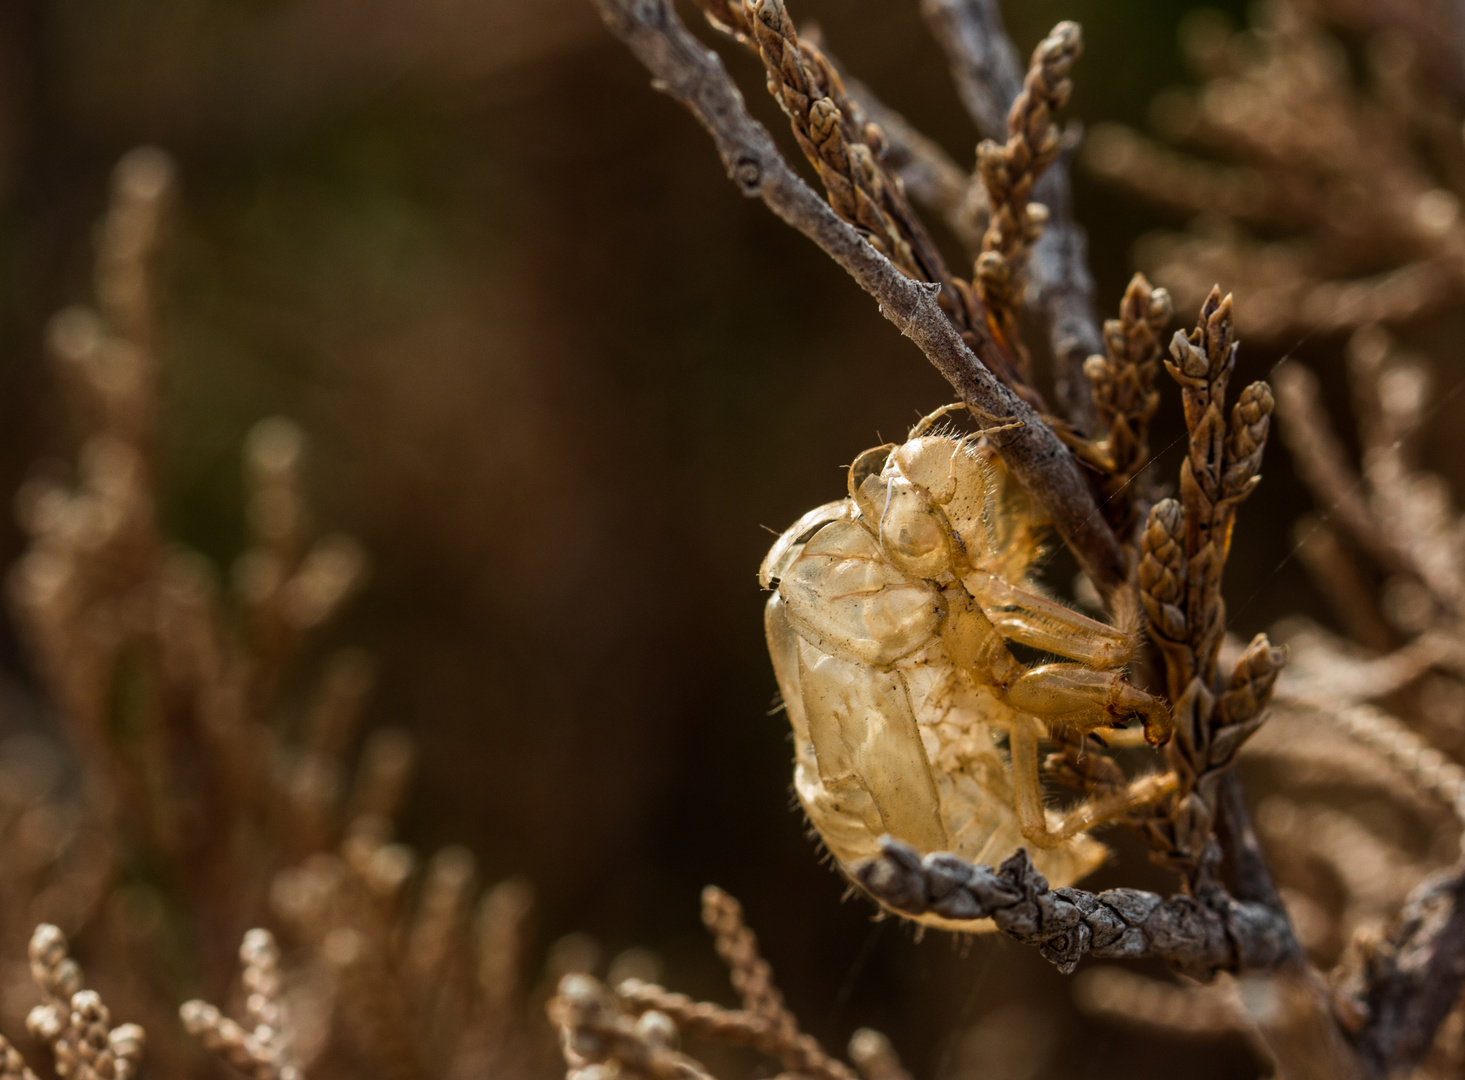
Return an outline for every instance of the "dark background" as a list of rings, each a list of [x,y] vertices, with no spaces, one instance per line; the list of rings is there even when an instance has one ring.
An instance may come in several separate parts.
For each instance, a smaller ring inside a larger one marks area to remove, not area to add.
[[[821,862],[790,797],[790,752],[763,643],[756,567],[775,530],[843,490],[842,465],[951,396],[942,381],[833,264],[728,183],[706,136],[600,27],[586,0],[13,0],[0,11],[0,490],[12,492],[34,459],[68,450],[71,434],[40,345],[49,313],[90,296],[91,233],[115,158],[139,142],[164,146],[180,163],[181,193],[167,263],[167,516],[172,534],[227,564],[243,545],[238,446],[254,420],[276,412],[298,420],[314,439],[310,473],[320,526],[355,533],[373,554],[373,580],[333,640],[367,646],[379,662],[373,722],[408,725],[420,741],[421,771],[405,829],[414,844],[469,843],[487,879],[523,873],[538,885],[542,943],[573,929],[595,934],[609,954],[636,943],[659,952],[672,988],[728,1000],[726,981],[697,921],[699,888],[712,881],[741,897],[792,1004],[811,1031],[837,1048],[860,1023],[888,1031],[919,1078],[1128,1077],[1256,1075],[1241,1044],[1147,1041],[1078,1016],[1064,980],[1034,952],[998,939],[959,940],[879,923]],[[1142,124],[1152,95],[1186,76],[1173,43],[1189,0],[1027,0],[1007,12],[1023,54],[1061,17],[1082,21],[1087,43],[1069,116]],[[883,96],[966,162],[975,142],[912,0],[799,0],[794,16],[820,20],[831,50]],[[1243,512],[1228,582],[1234,630],[1247,637],[1291,610],[1321,611],[1290,552],[1292,523],[1308,500],[1275,446],[1263,489]],[[1102,311],[1112,311],[1130,271],[1131,242],[1161,219],[1078,172],[1076,202],[1089,231]],[[1119,858],[1092,883],[1168,886],[1138,847],[1118,836]],[[0,644],[13,709],[43,710],[9,625]],[[756,111],[789,143],[751,59],[723,48]],[[1297,355],[1324,368],[1337,356],[1338,341],[1304,341]],[[1160,439],[1166,476],[1177,464],[1172,393]],[[1281,353],[1247,347],[1241,377],[1262,375]],[[0,526],[0,563],[18,554],[19,534]]]

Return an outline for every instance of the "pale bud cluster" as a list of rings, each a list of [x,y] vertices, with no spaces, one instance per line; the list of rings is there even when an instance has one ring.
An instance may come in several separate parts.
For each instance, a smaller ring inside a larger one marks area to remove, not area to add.
[[[131,1023],[112,1028],[110,1012],[96,992],[82,988],[82,970],[69,956],[65,935],[54,925],[41,924],[32,936],[29,952],[32,977],[46,999],[27,1016],[27,1028],[34,1037],[51,1045],[57,1075],[65,1080],[130,1080],[137,1075],[145,1047],[145,1035],[141,1027]]]

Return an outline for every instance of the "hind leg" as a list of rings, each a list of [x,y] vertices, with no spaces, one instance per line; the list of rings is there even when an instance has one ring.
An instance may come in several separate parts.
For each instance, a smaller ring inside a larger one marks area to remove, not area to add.
[[[1057,825],[1048,828],[1044,834],[1061,844],[1079,834],[1129,816],[1137,810],[1152,804],[1176,790],[1178,781],[1172,772],[1142,777],[1132,782],[1126,789],[1110,794],[1089,799],[1070,810]]]
[[[1173,774],[1141,777],[1120,791],[1086,800],[1069,811],[1058,823],[1050,825],[1044,806],[1038,753],[1041,731],[1037,722],[1026,716],[1016,716],[1010,721],[1009,738],[1014,794],[1014,805],[1020,830],[1025,839],[1039,848],[1059,847],[1081,833],[1125,817],[1175,790],[1177,782]]]

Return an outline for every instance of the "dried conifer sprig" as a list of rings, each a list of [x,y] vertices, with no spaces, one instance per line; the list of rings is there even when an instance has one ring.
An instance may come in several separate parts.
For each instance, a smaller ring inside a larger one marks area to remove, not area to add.
[[[1419,362],[1398,352],[1383,330],[1371,326],[1355,333],[1347,356],[1362,450],[1356,471],[1325,416],[1317,377],[1294,364],[1281,371],[1278,387],[1284,430],[1302,476],[1336,525],[1318,584],[1335,603],[1362,610],[1350,629],[1368,651],[1315,627],[1298,642],[1301,671],[1278,684],[1277,698],[1289,727],[1322,716],[1331,732],[1342,732],[1404,778],[1380,789],[1395,804],[1426,791],[1452,808],[1456,821],[1432,827],[1438,839],[1454,845],[1465,804],[1465,771],[1457,760],[1462,717],[1456,704],[1430,707],[1428,691],[1459,687],[1462,631],[1459,520],[1439,479],[1420,472],[1408,453],[1427,411],[1429,377]],[[1334,974],[1337,1012],[1365,1059],[1378,1071],[1403,1070],[1425,1058],[1451,1011],[1458,1029],[1465,932],[1459,864],[1422,882],[1384,933],[1360,932]],[[1397,901],[1397,893],[1438,866],[1427,857],[1395,867],[1370,889],[1354,887],[1350,907],[1362,907],[1372,893],[1394,886],[1373,903],[1366,929]],[[1360,918],[1346,909],[1340,926],[1324,921],[1324,929],[1332,938],[1354,937]],[[1352,583],[1383,579],[1381,596]],[[1363,861],[1355,850],[1349,868]],[[1455,746],[1453,757],[1438,747]]]
[[[889,210],[889,184],[877,160],[882,147],[875,132],[868,128],[861,130],[837,74],[818,51],[802,43],[782,0],[748,0],[745,7],[750,36],[767,68],[769,90],[788,117],[799,146],[817,172],[835,211],[860,229],[873,246],[913,278],[936,281],[916,262],[916,255]]]
[[[988,217],[988,208],[984,186],[957,163],[944,148],[918,130],[903,116],[880,99],[869,86],[840,69],[840,74],[850,96],[867,118],[879,128],[885,143],[884,164],[901,182],[909,198],[924,210],[939,216],[973,260],[979,255]]]
[[[708,886],[702,894],[702,919],[709,932],[713,935],[716,951],[728,968],[731,982],[743,1001],[744,1009],[766,1021],[772,1028],[792,1033],[797,1031],[797,1020],[784,1004],[781,994],[774,983],[771,966],[758,950],[756,936],[743,917],[741,906],[735,898],[715,886]]]
[[[1425,720],[1408,707],[1408,693],[1430,678],[1447,687],[1458,685],[1465,626],[1460,607],[1465,567],[1458,548],[1459,522],[1438,479],[1417,471],[1408,453],[1425,415],[1429,380],[1420,363],[1397,353],[1387,335],[1375,327],[1357,331],[1349,347],[1349,368],[1360,424],[1362,470],[1355,472],[1322,407],[1317,376],[1294,364],[1277,374],[1283,430],[1303,478],[1340,528],[1330,538],[1331,557],[1317,583],[1335,604],[1355,604],[1354,580],[1382,575],[1392,596],[1364,596],[1367,660],[1346,643],[1316,627],[1308,636],[1304,671],[1279,688],[1279,697],[1296,711],[1328,716],[1338,728],[1403,771],[1419,789],[1436,793],[1460,813],[1465,812],[1461,766],[1415,730]],[[1457,710],[1448,708],[1432,734],[1451,739],[1462,723]],[[1396,717],[1371,702],[1387,698],[1406,706]]]
[[[1213,735],[1210,758],[1213,767],[1221,767],[1231,762],[1240,746],[1260,725],[1286,658],[1285,650],[1272,646],[1265,634],[1257,634],[1235,664],[1218,704],[1218,713],[1225,719]]]
[[[1019,337],[1015,311],[1019,308],[1029,240],[1038,242],[1031,259],[1036,298],[1047,316],[1055,361],[1055,390],[1066,422],[1054,423],[1077,446],[1080,433],[1093,427],[1093,406],[1081,376],[1083,362],[1101,342],[1092,314],[1093,284],[1086,267],[1086,240],[1071,219],[1066,171],[1048,158],[1034,160],[1030,133],[1041,124],[1041,109],[1054,103],[1050,94],[1041,92],[1070,60],[1078,28],[1064,23],[1035,51],[1033,74],[1025,88],[995,6],[981,3],[970,8],[937,3],[925,11],[938,28],[938,38],[948,49],[964,100],[972,104],[972,79],[981,85],[982,100],[1013,115],[1018,131],[1014,148],[986,143],[1002,176],[993,178],[1009,195],[1020,196],[1026,209],[1017,213],[1028,223],[1028,239],[1019,241],[1009,228],[1000,232],[1019,246],[1009,263],[988,249],[985,266],[1011,292],[1009,318],[985,311],[966,282],[949,275],[933,247],[921,260],[927,275],[940,266],[943,289],[942,304],[974,350],[984,343],[975,322],[998,330],[983,360],[1028,402],[1042,409],[1041,400],[1029,382],[1027,351]],[[905,201],[903,181],[924,205],[936,211],[979,259],[993,237],[988,194],[980,171],[970,178],[936,145],[856,81],[845,93],[844,78],[817,45],[802,37],[798,45],[815,69],[829,73],[828,89],[854,137],[863,135],[896,201],[891,214],[925,244],[925,231]],[[720,0],[704,0],[701,5],[712,23],[756,50],[750,3],[739,7]],[[1032,224],[1047,219],[1052,207],[1059,213],[1056,232]],[[781,78],[770,68],[770,88],[778,98]],[[1057,127],[1052,127],[1050,143],[1058,147]],[[1009,148],[1015,169],[1007,171]],[[868,123],[866,113],[878,118],[879,124]],[[1024,272],[1009,275],[1010,264]]]
[[[1215,288],[1202,309],[1199,325],[1189,336],[1177,333],[1171,343],[1172,360],[1166,360],[1166,368],[1181,387],[1190,448],[1181,468],[1181,508],[1184,527],[1186,643],[1192,656],[1189,675],[1213,684],[1225,620],[1221,588],[1222,573],[1229,553],[1236,506],[1260,481],[1258,471],[1274,403],[1267,383],[1257,382],[1247,387],[1232,410],[1229,426],[1224,419],[1224,397],[1238,346],[1232,330],[1232,301]],[[1178,697],[1184,686],[1172,684],[1172,692]]]
[[[852,1034],[848,1047],[849,1057],[855,1064],[864,1080],[912,1080],[911,1076],[902,1063],[890,1039],[881,1032],[868,1028],[859,1028]]]
[[[1045,314],[1054,362],[1054,395],[1061,414],[1083,434],[1093,434],[1096,422],[1082,368],[1085,360],[1103,347],[1094,307],[1094,284],[1087,266],[1087,236],[1073,219],[1067,164],[1061,159],[1049,167],[1034,187],[1034,198],[1049,211],[1049,223],[1031,253],[1027,268],[1036,304]],[[1005,30],[998,0],[925,0],[919,7],[936,41],[944,52],[960,99],[982,138],[1005,139],[1011,107],[1023,89],[1024,74],[1021,58]],[[980,236],[967,248],[974,259],[981,254]],[[953,215],[939,202],[935,207],[950,220]],[[960,221],[953,228],[962,237]]]
[[[1420,793],[1428,793],[1450,808],[1457,821],[1465,823],[1465,769],[1429,744],[1405,724],[1378,707],[1365,704],[1347,704],[1327,695],[1299,693],[1285,685],[1278,690],[1277,701],[1296,710],[1326,715],[1337,729],[1371,750],[1396,769]]]
[[[713,936],[716,950],[729,969],[730,980],[742,1000],[743,1010],[736,1015],[726,1010],[700,1013],[704,1023],[722,1023],[725,1038],[741,1035],[737,1038],[779,1059],[786,1070],[824,1080],[857,1080],[849,1067],[828,1055],[814,1038],[800,1031],[797,1018],[787,1009],[773,979],[771,966],[758,950],[756,936],[746,924],[739,901],[720,889],[710,886],[703,891],[702,916],[704,924]],[[641,987],[643,995],[658,988]]]
[[[1414,816],[1434,851],[1420,856],[1382,840],[1354,815],[1336,806],[1266,800],[1258,821],[1304,944],[1319,962],[1341,961],[1332,974],[1335,1011],[1371,1070],[1401,1072],[1433,1053],[1420,1075],[1454,1075],[1439,1064],[1441,1032],[1458,1030],[1465,916],[1460,913],[1460,867],[1436,875],[1441,844],[1455,847],[1465,803],[1465,771],[1459,763],[1461,649],[1459,519],[1438,479],[1421,473],[1408,456],[1430,401],[1427,375],[1419,361],[1399,353],[1379,328],[1357,331],[1347,351],[1361,446],[1358,470],[1328,422],[1317,376],[1291,362],[1277,372],[1278,407],[1295,462],[1327,516],[1310,524],[1303,549],[1320,587],[1351,620],[1346,624],[1363,648],[1318,627],[1292,631],[1295,662],[1276,684],[1274,720],[1290,750],[1288,773],[1310,793],[1367,791]],[[1254,653],[1242,660],[1223,699],[1227,715],[1241,717],[1253,707],[1248,681],[1275,679],[1269,656]],[[1228,454],[1245,460],[1250,425],[1243,416],[1228,437]],[[1424,879],[1383,934],[1372,930],[1404,901],[1404,891]],[[1302,736],[1315,729],[1326,744],[1308,746]],[[1433,798],[1454,811],[1448,818],[1434,811]]]
[[[1185,986],[1144,976],[1117,965],[1105,965],[1086,970],[1075,978],[1073,998],[1081,1011],[1124,1025],[1154,1030],[1173,1036],[1198,1035],[1202,1036],[1254,1032],[1254,1028],[1233,986],[1214,984],[1207,986]]]
[[[34,1037],[50,1044],[54,1055],[56,1075],[64,1080],[130,1080],[137,1075],[145,1048],[145,1032],[137,1024],[124,1024],[112,1029],[110,1012],[96,992],[83,989],[81,968],[69,957],[66,936],[55,925],[43,924],[36,928],[29,946],[31,975],[45,1000],[27,1015],[26,1026]]]
[[[1184,984],[1144,976],[1117,965],[1103,965],[1078,973],[1074,982],[1072,998],[1081,1012],[1119,1026],[1172,1039],[1214,1039],[1239,1036],[1269,1073],[1262,1075],[1282,1075],[1270,1047],[1244,1004],[1238,980],[1219,981],[1206,985]],[[1273,980],[1271,985],[1253,988],[1271,998],[1281,997],[1282,980]],[[1261,980],[1243,975],[1242,979]]]
[[[1141,500],[1133,484],[1150,459],[1148,430],[1161,396],[1155,384],[1163,351],[1163,336],[1173,314],[1168,291],[1152,287],[1142,274],[1134,275],[1120,304],[1120,318],[1105,321],[1103,331],[1105,354],[1090,356],[1084,365],[1102,437],[1093,442],[1080,439],[1072,441],[1076,453],[1100,473],[1101,507],[1119,537],[1130,538],[1136,526],[1136,506]]]
[[[1029,247],[1038,240],[1048,219],[1047,207],[1032,201],[1034,184],[1059,155],[1061,138],[1052,115],[1066,103],[1073,87],[1068,76],[1082,49],[1081,31],[1076,23],[1062,22],[1035,49],[1022,90],[1010,109],[1006,145],[987,140],[978,147],[978,169],[987,191],[990,215],[974,277],[977,294],[988,310],[1003,339],[1021,359],[1023,355],[1018,321],[1026,280],[1025,263]]]
[[[52,319],[48,335],[54,361],[75,395],[85,437],[72,486],[39,475],[19,493],[16,505],[31,542],[7,583],[20,625],[90,780],[113,809],[109,821],[94,824],[103,846],[118,836],[178,870],[174,880],[198,908],[231,911],[258,894],[257,881],[279,861],[330,839],[344,746],[354,718],[349,703],[336,714],[341,734],[328,754],[287,745],[276,727],[277,691],[305,639],[337,611],[361,579],[365,560],[356,542],[337,535],[312,542],[303,497],[304,437],[286,420],[264,421],[250,435],[246,457],[250,542],[235,575],[237,611],[248,632],[239,634],[209,565],[168,541],[159,526],[156,499],[160,368],[152,269],[172,181],[172,163],[161,151],[144,148],[125,155],[115,170],[111,203],[100,228],[95,309],[74,306]],[[241,830],[258,829],[264,844],[218,843]],[[123,683],[146,691],[118,692]]]
[[[201,1000],[190,1000],[180,1007],[179,1014],[186,1030],[200,1040],[208,1050],[225,1062],[256,1080],[301,1080],[302,1072],[289,1056],[287,1041],[288,1017],[281,993],[278,949],[272,935],[264,929],[252,929],[245,936],[239,952],[250,1027],[246,1027],[223,1015],[217,1007]]]
[[[694,0],[702,9],[708,21],[716,28],[733,36],[756,51],[758,47],[752,43],[752,30],[742,0]]]
[[[1440,509],[1436,485],[1414,471],[1405,460],[1405,447],[1419,421],[1389,424],[1372,433],[1364,428],[1365,450],[1362,476],[1348,464],[1347,455],[1322,410],[1318,377],[1304,368],[1293,364],[1279,373],[1278,389],[1288,447],[1298,462],[1299,474],[1360,549],[1386,573],[1404,574],[1421,582],[1438,612],[1465,618],[1465,569],[1445,538],[1454,524]],[[1357,397],[1373,394],[1375,403],[1383,400],[1381,372],[1369,375],[1356,371],[1354,380],[1363,384]],[[1422,401],[1426,385],[1421,379],[1406,396]],[[1396,376],[1391,398],[1403,396]],[[1410,370],[1395,366],[1392,373],[1407,376]]]
[[[682,1032],[707,1040],[747,1046],[777,1060],[787,1072],[824,1080],[856,1080],[855,1073],[843,1063],[832,1057],[810,1036],[798,1030],[796,1023],[792,1026],[780,1024],[759,1013],[746,1008],[735,1010],[668,991],[659,986],[628,979],[615,989],[618,997],[634,1014],[654,1011],[670,1017]]]
[[[1460,601],[1465,564],[1458,545],[1460,522],[1440,479],[1418,471],[1409,451],[1427,414],[1429,377],[1421,362],[1399,352],[1381,328],[1358,330],[1348,348],[1348,364],[1361,443],[1361,469],[1355,470],[1321,407],[1319,380],[1304,368],[1289,364],[1277,383],[1284,431],[1303,477],[1337,529],[1326,532],[1328,559],[1313,576],[1334,605],[1360,615],[1347,626],[1367,651],[1315,626],[1299,642],[1300,671],[1279,684],[1278,697],[1291,723],[1325,716],[1330,727],[1368,748],[1408,780],[1385,795],[1400,803],[1405,793],[1427,792],[1465,814],[1465,772],[1459,763],[1461,644],[1465,637]],[[1356,1012],[1370,999],[1354,986],[1343,1011]],[[1434,827],[1453,845],[1456,825]],[[1386,584],[1377,597],[1367,582],[1380,579]],[[1435,866],[1425,859],[1415,870],[1423,874]]]
[[[611,991],[587,976],[566,977],[547,1009],[560,1030],[571,1077],[583,1076],[587,1066],[609,1068],[612,1074],[628,1074],[655,1080],[692,1080],[706,1072],[700,1064],[682,1055],[669,1055],[670,1042],[657,1042],[659,1033],[681,1031],[702,1039],[750,1047],[779,1061],[787,1073],[819,1080],[859,1080],[854,1070],[825,1051],[813,1037],[801,1031],[796,1017],[787,1008],[736,899],[711,885],[703,893],[703,918],[743,1004],[739,1010],[696,1000],[638,979],[627,979]],[[862,1028],[859,1054],[854,1054],[856,1039],[851,1042],[851,1054],[871,1067],[864,1080],[908,1080],[883,1035]],[[884,1046],[870,1047],[872,1038]]]
[[[336,853],[318,853],[275,877],[270,897],[274,911],[292,937],[308,947],[298,951],[311,981],[329,988],[329,1002],[352,1051],[370,1059],[388,1080],[417,1080],[425,1076],[475,1075],[489,1070],[518,1075],[531,1068],[548,1032],[536,1026],[524,980],[532,891],[525,881],[513,879],[494,885],[475,905],[476,879],[472,856],[461,846],[442,849],[420,867],[413,849],[391,840],[388,821],[369,815],[358,819]],[[316,1056],[329,1050],[319,1029],[312,1049],[291,1038],[291,1062],[309,1076]],[[248,985],[267,984],[267,967],[257,980],[246,965]]]
[[[1173,208],[1195,223],[1187,232],[1153,235],[1141,244],[1139,259],[1185,303],[1197,302],[1214,279],[1237,282],[1245,333],[1266,338],[1408,320],[1465,296],[1465,217],[1458,211],[1465,184],[1459,137],[1461,122],[1458,16],[1450,5],[1401,3],[1353,4],[1279,0],[1261,7],[1253,26],[1239,33],[1214,18],[1188,35],[1192,60],[1205,85],[1196,92],[1169,91],[1160,110],[1167,138],[1234,163],[1225,165],[1177,151],[1126,128],[1095,128],[1085,154],[1093,170],[1150,201]],[[1343,57],[1339,36],[1353,37],[1361,29],[1366,40],[1364,79]],[[1374,25],[1356,25],[1361,10],[1375,15]],[[1425,16],[1401,34],[1410,13]],[[1445,66],[1426,62],[1448,55]]]
[[[18,1050],[4,1037],[0,1035],[0,1080],[37,1080],[35,1073],[31,1070]]]
[[[1270,795],[1260,805],[1257,820],[1261,836],[1279,868],[1285,891],[1302,917],[1299,935],[1313,956],[1323,965],[1340,958],[1344,948],[1360,934],[1374,932],[1400,911],[1406,893],[1428,876],[1427,867],[1402,845],[1387,842],[1350,811],[1318,801],[1297,801],[1282,795]]]
[[[357,767],[351,767],[372,666],[357,650],[333,652],[317,687],[291,676],[301,643],[343,602],[362,569],[359,548],[339,538],[313,543],[305,490],[305,438],[292,424],[276,419],[255,426],[245,446],[248,546],[234,573],[235,608],[227,604],[212,567],[171,543],[158,525],[156,492],[160,369],[151,267],[173,170],[165,154],[141,149],[119,162],[107,216],[99,229],[96,309],[73,308],[52,321],[50,343],[85,439],[76,484],[62,485],[51,471],[28,484],[17,500],[32,546],[11,572],[12,597],[76,756],[79,776],[27,736],[0,741],[0,825],[9,837],[0,918],[4,937],[32,929],[36,910],[85,932],[99,981],[128,991],[127,1010],[149,1020],[151,1071],[177,1077],[197,1069],[199,1048],[181,1025],[167,1022],[185,995],[173,980],[183,974],[215,986],[232,974],[232,958],[207,933],[264,919],[268,887],[308,879],[325,894],[302,938],[290,1059],[281,1056],[284,1024],[278,957],[268,935],[249,934],[242,953],[246,999],[237,1024],[201,1002],[184,1011],[205,1038],[253,1076],[334,1075],[369,1058],[380,1076],[542,1076],[553,1042],[522,984],[527,888],[509,881],[488,895],[476,928],[465,909],[472,874],[464,851],[452,848],[429,861],[421,890],[401,901],[416,860],[408,848],[385,842],[412,770],[411,742],[401,731],[381,730],[367,738]],[[135,1074],[142,1035],[128,1024],[108,1031],[105,1009],[83,986],[59,930],[43,925],[32,942],[32,972],[47,1001],[32,1014],[33,1028],[54,1043],[62,1075],[122,1079]],[[317,871],[345,834],[361,890],[332,889]],[[368,945],[395,959],[382,984],[351,983]],[[365,989],[403,998],[408,1024],[390,1028]],[[19,1056],[0,1047],[0,1076],[27,1077]],[[149,918],[136,906],[137,866],[146,869]],[[347,923],[357,900],[377,921]],[[423,1069],[399,1050],[408,1040],[422,1051]]]
[[[1273,406],[1270,388],[1260,381],[1245,388],[1226,422],[1225,398],[1238,347],[1232,325],[1232,301],[1214,288],[1202,308],[1196,330],[1175,334],[1166,368],[1181,388],[1189,441],[1181,469],[1179,501],[1167,499],[1153,507],[1142,534],[1138,580],[1149,632],[1165,659],[1167,683],[1175,714],[1177,735],[1168,752],[1181,786],[1167,811],[1149,820],[1148,833],[1156,852],[1184,874],[1192,888],[1204,888],[1217,809],[1215,779],[1261,722],[1283,655],[1259,635],[1246,652],[1224,683],[1216,670],[1225,627],[1222,575],[1229,553],[1236,506],[1255,488]]]
[[[789,118],[796,140],[824,186],[830,206],[908,277],[941,285],[940,304],[970,346],[977,347],[985,324],[985,313],[975,299],[970,284],[953,277],[933,241],[907,201],[901,181],[885,164],[886,143],[883,131],[865,117],[856,100],[846,92],[840,73],[817,46],[800,38],[783,0],[743,0],[740,20],[732,23],[728,4],[703,5],[712,21],[731,26],[736,36],[757,51],[767,70],[769,91]],[[1008,345],[994,351],[995,372],[1034,405],[1040,401],[1014,365],[1015,351]]]
[[[673,1049],[678,1031],[666,1015],[649,1011],[634,1019],[611,992],[589,975],[565,975],[547,1008],[551,1020],[559,1027],[570,1078],[581,1080],[610,1080],[617,1077],[635,1077],[644,1080],[712,1080],[704,1065]]]

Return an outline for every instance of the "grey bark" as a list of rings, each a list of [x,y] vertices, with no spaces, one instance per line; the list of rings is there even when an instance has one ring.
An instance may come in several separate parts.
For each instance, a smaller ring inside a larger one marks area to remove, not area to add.
[[[1168,898],[1140,890],[1118,889],[1096,894],[1073,888],[1051,889],[1023,848],[994,870],[943,852],[922,857],[909,845],[888,836],[881,838],[882,854],[849,868],[864,890],[893,910],[910,915],[933,913],[947,920],[968,921],[989,918],[1006,934],[1035,947],[1064,973],[1072,971],[1085,955],[1111,959],[1161,958],[1185,973],[1205,980],[1220,971],[1273,970],[1296,955],[1295,940],[1285,919],[1263,903],[1238,901],[1219,889],[1203,898],[1181,895]]]
[[[1025,71],[1019,54],[1006,32],[997,0],[922,0],[921,10],[937,41],[946,52],[958,94],[980,137],[1006,141],[1009,108],[1021,89]]]
[[[1369,963],[1362,1001],[1367,1020],[1356,1041],[1361,1054],[1378,1076],[1406,1071],[1425,1058],[1440,1026],[1458,1000],[1465,985],[1465,867],[1458,866],[1428,880],[1416,888]]]

